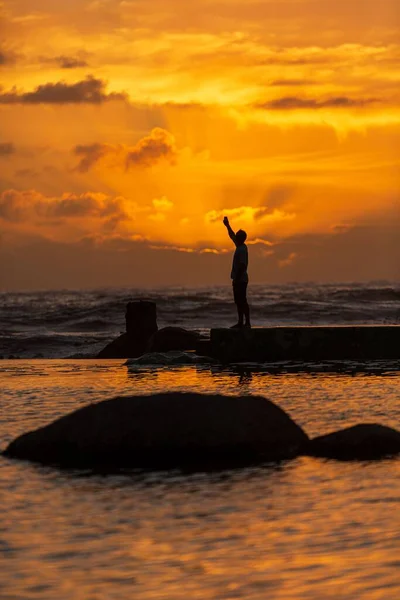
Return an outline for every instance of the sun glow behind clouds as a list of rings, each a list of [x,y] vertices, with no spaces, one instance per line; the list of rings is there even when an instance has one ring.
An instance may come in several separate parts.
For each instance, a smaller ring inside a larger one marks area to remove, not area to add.
[[[400,220],[398,138],[400,132],[398,23],[395,0],[382,0],[379,11],[372,0],[312,3],[307,0],[228,2],[172,0],[70,2],[63,4],[39,0],[33,9],[28,0],[3,5],[1,16],[6,34],[0,46],[1,85],[0,90],[0,224],[7,234],[74,242],[95,234],[97,240],[126,239],[148,244],[162,255],[168,248],[186,254],[213,255],[227,250],[226,233],[220,220],[229,215],[235,228],[247,228],[252,252],[269,259],[270,268],[283,269],[295,277],[301,249],[293,248],[280,255],[278,248],[306,236],[319,235],[325,240],[373,223],[389,227]],[[318,252],[308,251],[310,263],[318,260]]]

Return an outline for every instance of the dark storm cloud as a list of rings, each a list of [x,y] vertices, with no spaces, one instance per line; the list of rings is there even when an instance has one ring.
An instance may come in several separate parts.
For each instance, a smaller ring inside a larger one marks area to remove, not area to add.
[[[14,89],[12,91],[0,93],[0,104],[100,104],[112,100],[126,100],[126,95],[119,93],[106,93],[106,81],[89,76],[85,80],[70,84],[64,81],[44,84],[39,86],[32,92],[19,92]]]
[[[0,141],[0,157],[9,156],[15,153],[15,148],[13,144],[9,142],[1,143]]]
[[[294,96],[289,96],[272,100],[264,103],[256,104],[256,108],[272,110],[314,109],[364,107],[379,101],[373,98],[361,99],[354,99],[343,96],[334,97],[321,100],[310,98],[302,98]]]

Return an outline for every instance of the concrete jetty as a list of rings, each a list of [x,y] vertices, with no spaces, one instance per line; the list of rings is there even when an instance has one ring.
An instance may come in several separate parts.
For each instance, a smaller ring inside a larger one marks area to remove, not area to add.
[[[283,326],[278,327],[229,329],[212,329],[210,333],[210,354],[225,363],[240,362],[260,362],[286,360],[320,360],[329,359],[333,360],[360,359],[400,359],[400,326],[361,325],[359,326]]]

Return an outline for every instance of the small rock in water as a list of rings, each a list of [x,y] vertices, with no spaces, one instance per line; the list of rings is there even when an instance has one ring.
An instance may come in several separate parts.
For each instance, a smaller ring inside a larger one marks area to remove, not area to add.
[[[305,454],[313,456],[339,459],[342,460],[373,460],[400,453],[400,432],[394,429],[378,424],[360,424],[312,439],[308,444]]]

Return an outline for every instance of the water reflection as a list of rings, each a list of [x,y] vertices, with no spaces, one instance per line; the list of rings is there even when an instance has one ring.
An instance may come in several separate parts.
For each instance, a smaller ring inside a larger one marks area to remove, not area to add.
[[[0,563],[7,575],[2,582],[4,597],[50,600],[55,598],[107,600],[111,598],[148,600],[200,598],[204,600],[227,599],[258,600],[271,596],[276,600],[325,599],[328,585],[330,597],[351,600],[355,598],[398,598],[400,591],[395,553],[400,541],[394,499],[398,499],[399,463],[371,464],[363,468],[302,458],[280,466],[248,469],[221,474],[199,474],[188,476],[172,473],[143,476],[79,477],[28,469],[14,474],[13,496],[4,494],[3,508],[9,515],[2,529],[3,542]],[[0,481],[0,491],[6,491]]]
[[[45,360],[39,361],[1,361],[0,370],[2,393],[2,408],[0,420],[3,430],[1,444],[2,448],[11,439],[33,428],[41,426],[58,417],[87,404],[122,395],[158,393],[168,391],[192,391],[201,393],[246,394],[263,395],[278,404],[311,435],[318,435],[359,422],[376,422],[396,428],[400,420],[400,406],[398,402],[398,391],[400,383],[400,361],[383,364],[375,361],[364,365],[364,371],[357,371],[355,376],[346,372],[317,372],[299,365],[239,365],[227,367],[216,365],[204,365],[164,367],[160,366],[128,366],[122,360],[98,361],[82,361]]]
[[[146,368],[140,367],[140,368],[132,366],[127,365],[127,373],[128,379],[133,379],[138,381],[143,380],[150,381],[153,379],[157,379],[158,374],[156,368]]]
[[[202,364],[185,365],[141,364],[126,364],[128,377],[135,376],[151,377],[158,372],[167,370],[173,373],[182,373],[189,368],[202,373],[208,373],[212,376],[220,377],[222,373],[228,376],[238,376],[240,384],[250,382],[253,374],[278,375],[298,374],[319,375],[324,374],[328,375],[359,376],[369,375],[387,377],[397,377],[400,372],[400,360],[377,360],[375,361],[323,361],[319,362],[289,361],[282,361],[271,363],[241,363],[229,365],[215,364],[206,365]]]
[[[238,384],[241,386],[249,385],[251,383],[252,379],[252,371],[247,369],[242,369],[238,368],[234,371],[238,376]]]
[[[283,361],[279,363],[263,364],[249,364],[245,363],[233,365],[197,365],[187,366],[141,365],[125,364],[128,379],[143,383],[156,382],[168,389],[178,382],[188,388],[195,386],[197,391],[205,393],[215,390],[215,386],[224,381],[227,386],[226,392],[232,393],[235,389],[241,393],[245,393],[246,388],[250,394],[255,392],[254,387],[258,388],[271,377],[284,380],[288,377],[299,376],[322,380],[335,377],[352,378],[377,377],[383,378],[400,378],[400,361],[370,361],[366,362],[336,361],[321,363],[297,361]],[[256,393],[260,393],[259,388]]]
[[[248,483],[253,480],[265,486],[269,486],[268,481],[272,477],[275,483],[279,477],[287,478],[289,472],[290,464],[302,458],[267,462],[251,466],[226,469],[201,471],[187,471],[176,469],[160,471],[148,471],[137,469],[121,469],[116,472],[100,472],[92,470],[72,469],[60,469],[56,467],[38,465],[33,463],[28,465],[29,470],[35,470],[48,478],[56,482],[72,483],[81,490],[101,490],[102,486],[115,490],[133,487],[137,489],[152,487],[157,487],[174,491],[184,489],[191,493],[205,486],[221,486],[225,489],[230,489],[242,483]]]
[[[265,373],[265,371],[258,371],[254,368],[252,369],[247,367],[235,366],[230,367],[197,365],[190,367],[177,366],[173,367],[168,367],[168,369],[161,365],[150,365],[147,367],[132,365],[126,365],[128,378],[137,381],[145,380],[148,381],[160,379],[165,379],[166,373],[169,373],[169,379],[173,380],[177,378],[186,380],[190,372],[194,372],[200,377],[202,377],[210,375],[217,378],[224,376],[234,379],[237,378],[237,384],[242,387],[250,384],[253,377],[253,373]]]
[[[342,600],[400,598],[400,587],[396,557],[400,543],[399,499],[400,459],[363,464],[346,464],[303,457],[291,461],[219,473],[121,473],[107,477],[85,473],[70,473],[0,458],[0,493],[4,518],[1,526],[0,570],[8,575],[1,582],[3,598],[86,600],[106,600],[110,598],[150,600],[225,599],[258,600],[269,597],[285,600],[335,598]],[[0,372],[2,390],[0,419],[2,448],[8,440],[89,403],[120,395],[145,394],[176,390],[212,393],[264,395],[280,405],[312,436],[358,422],[375,421],[397,428],[400,421],[399,389],[400,365],[375,365],[353,377],[345,372],[279,371],[247,365],[226,368],[214,366],[128,369],[123,361],[30,361],[14,363],[2,361]]]
[[[229,365],[211,365],[210,370],[211,374],[218,374],[223,371],[229,374],[235,374],[237,373],[249,375],[253,373],[261,373],[279,375],[286,375],[291,373],[317,375],[322,374],[347,375],[362,375],[395,376],[399,375],[400,371],[400,360],[346,361],[334,360],[336,361],[278,361],[271,363],[241,363]]]

